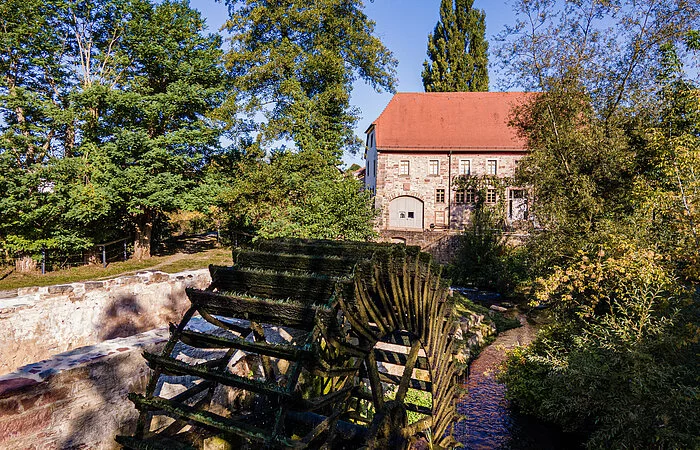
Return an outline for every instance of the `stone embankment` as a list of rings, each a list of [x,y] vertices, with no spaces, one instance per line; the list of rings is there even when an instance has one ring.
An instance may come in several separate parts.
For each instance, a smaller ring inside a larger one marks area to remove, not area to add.
[[[118,448],[113,437],[118,433],[129,433],[134,425],[137,412],[126,398],[128,392],[143,392],[149,371],[141,354],[145,350],[156,353],[168,338],[167,325],[169,321],[178,322],[189,303],[185,294],[185,287],[205,288],[210,282],[208,269],[172,274],[149,272],[103,281],[5,291],[0,296],[0,375],[0,408],[0,448],[23,449],[81,448],[100,449]]]
[[[207,269],[171,274],[156,272],[141,272],[134,275],[102,281],[93,281],[43,287],[32,287],[0,292],[0,375],[10,372],[24,365],[45,359],[57,354],[119,337],[126,337],[165,326],[170,322],[178,322],[189,303],[185,294],[185,288],[190,286],[204,289],[210,282],[210,277]]]

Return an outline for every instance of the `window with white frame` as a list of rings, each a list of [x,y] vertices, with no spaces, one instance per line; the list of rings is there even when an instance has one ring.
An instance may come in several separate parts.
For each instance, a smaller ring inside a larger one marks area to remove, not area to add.
[[[410,167],[409,162],[408,160],[401,160],[399,164],[399,175],[402,176],[408,176],[410,171]]]
[[[496,203],[497,198],[496,189],[489,188],[488,190],[487,188],[486,199],[486,203]]]
[[[459,175],[470,175],[471,169],[471,160],[460,160],[459,163]]]
[[[436,189],[436,203],[444,203],[445,201],[445,189]]]
[[[487,170],[487,175],[497,175],[497,160],[487,160],[486,168]]]
[[[429,175],[431,175],[435,176],[439,175],[439,160],[430,160],[429,163]]]

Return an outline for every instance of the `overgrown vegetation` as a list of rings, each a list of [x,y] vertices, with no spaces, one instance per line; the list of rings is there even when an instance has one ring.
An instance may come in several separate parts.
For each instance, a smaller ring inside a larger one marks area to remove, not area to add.
[[[700,445],[698,367],[698,258],[700,247],[697,240],[700,107],[697,84],[685,74],[683,64],[699,47],[700,10],[695,2],[654,1],[628,2],[518,2],[514,6],[520,18],[500,52],[515,76],[543,94],[517,111],[512,122],[528,140],[531,153],[519,166],[518,184],[531,186],[534,196],[533,211],[543,229],[527,242],[527,269],[534,286],[535,302],[549,305],[554,321],[541,332],[532,346],[512,352],[501,375],[513,403],[524,411],[588,436],[588,448],[696,448]]]
[[[455,190],[470,190],[474,195],[475,201],[472,207],[469,225],[461,235],[458,251],[455,258],[448,267],[448,272],[455,284],[465,286],[474,286],[478,288],[495,291],[508,296],[514,295],[516,288],[526,279],[525,256],[524,248],[509,244],[508,237],[504,234],[505,224],[504,213],[505,209],[506,187],[513,184],[513,180],[491,176],[461,176],[455,180]],[[486,202],[489,190],[494,191],[498,200],[494,205]]]

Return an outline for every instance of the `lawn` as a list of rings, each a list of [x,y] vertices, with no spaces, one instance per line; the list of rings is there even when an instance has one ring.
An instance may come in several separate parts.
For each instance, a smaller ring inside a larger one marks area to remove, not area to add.
[[[174,273],[186,270],[204,268],[210,264],[225,265],[232,265],[232,256],[230,248],[215,248],[195,253],[180,253],[164,256],[158,256],[142,261],[131,260],[111,263],[105,268],[99,265],[84,266],[52,272],[48,272],[44,275],[37,273],[22,273],[12,272],[0,281],[0,291],[14,289],[22,287],[44,286],[92,280],[101,280],[134,273],[144,270],[156,270],[170,273]]]

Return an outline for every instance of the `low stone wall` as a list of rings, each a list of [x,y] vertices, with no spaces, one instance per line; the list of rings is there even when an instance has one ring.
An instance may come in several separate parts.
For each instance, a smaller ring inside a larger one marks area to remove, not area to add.
[[[44,287],[22,288],[12,291],[0,291],[0,375],[11,372],[21,366],[48,358],[59,353],[111,339],[133,335],[165,326],[170,322],[178,322],[189,305],[185,292],[186,287],[206,288],[211,282],[208,268],[172,274],[157,272],[141,272],[134,275],[102,281],[96,281]]]
[[[109,450],[120,448],[114,440],[115,434],[131,434],[134,430],[138,412],[126,398],[128,392],[144,392],[148,377],[148,370],[141,351],[159,352],[168,337],[168,331],[162,328],[126,338],[120,338],[57,355],[50,359],[25,366],[15,372],[0,377],[0,448],[18,450],[83,449]]]
[[[405,231],[388,230],[381,232],[380,241],[387,242],[404,243],[407,245],[416,245],[421,247],[422,251],[429,253],[433,256],[434,260],[441,264],[447,264],[453,260],[459,248],[459,236],[462,231],[450,230],[418,231]]]

